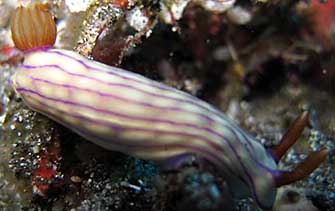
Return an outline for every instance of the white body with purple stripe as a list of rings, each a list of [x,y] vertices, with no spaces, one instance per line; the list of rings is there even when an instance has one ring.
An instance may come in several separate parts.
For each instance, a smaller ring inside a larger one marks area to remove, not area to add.
[[[196,154],[214,163],[230,183],[247,189],[261,207],[266,208],[272,207],[276,192],[273,175],[276,170],[276,164],[264,147],[243,131],[223,114],[204,101],[185,93],[149,79],[137,74],[89,60],[74,52],[65,50],[41,48],[26,52],[24,62],[19,67],[12,79],[13,87],[29,107],[36,111],[44,114],[56,121],[66,126],[87,139],[103,147],[150,160],[165,160],[184,154]]]

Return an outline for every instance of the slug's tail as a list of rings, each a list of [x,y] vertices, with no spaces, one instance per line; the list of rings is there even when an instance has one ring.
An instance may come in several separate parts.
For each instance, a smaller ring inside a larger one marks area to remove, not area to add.
[[[325,148],[311,154],[291,172],[283,171],[279,171],[274,175],[275,181],[276,186],[279,187],[284,185],[289,184],[302,179],[306,177],[311,173],[326,159],[329,151]],[[278,163],[282,157],[291,146],[297,141],[301,134],[304,128],[308,123],[308,113],[309,112],[305,111],[296,119],[288,129],[282,139],[280,144],[270,149],[270,152],[275,161]]]

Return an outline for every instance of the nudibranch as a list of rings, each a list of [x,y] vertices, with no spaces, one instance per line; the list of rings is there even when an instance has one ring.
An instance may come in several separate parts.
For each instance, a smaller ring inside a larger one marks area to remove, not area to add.
[[[322,163],[328,154],[327,149],[323,149],[311,155],[292,172],[281,171],[277,169],[277,163],[284,154],[297,140],[308,121],[308,112],[303,112],[295,121],[284,136],[280,144],[272,149],[266,149],[256,140],[217,109],[205,102],[189,94],[144,77],[138,74],[90,60],[73,51],[38,46],[36,48],[25,51],[23,63],[19,65],[16,72],[12,77],[12,84],[14,89],[21,97],[26,105],[32,109],[47,116],[70,129],[88,140],[105,148],[118,151],[144,159],[159,161],[165,161],[192,154],[212,162],[222,174],[227,181],[233,191],[238,194],[250,194],[261,208],[270,209],[274,202],[277,187],[299,180],[305,177]]]

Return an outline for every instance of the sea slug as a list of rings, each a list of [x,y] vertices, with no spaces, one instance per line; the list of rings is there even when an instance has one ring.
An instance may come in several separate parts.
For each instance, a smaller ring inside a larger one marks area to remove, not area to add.
[[[245,132],[218,110],[207,103],[191,95],[131,72],[125,70],[89,60],[79,54],[71,51],[51,48],[37,48],[25,52],[24,61],[18,68],[12,79],[13,87],[29,107],[68,127],[85,138],[105,148],[118,151],[145,159],[156,160],[168,160],[177,156],[188,154],[195,154],[214,163],[231,185],[238,185],[233,189],[243,193],[250,191],[252,195],[260,206],[264,208],[271,208],[276,194],[276,187],[305,177],[325,159],[328,150],[322,150],[308,158],[309,166],[304,162],[297,171],[288,173],[277,170],[276,163],[285,152],[298,138],[307,121],[307,113],[303,113],[296,121],[283,139],[282,144],[268,151],[250,135]]]

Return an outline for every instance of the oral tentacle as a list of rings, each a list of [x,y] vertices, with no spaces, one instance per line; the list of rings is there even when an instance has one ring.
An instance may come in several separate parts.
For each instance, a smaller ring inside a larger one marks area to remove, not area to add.
[[[273,147],[269,150],[274,160],[278,163],[282,157],[287,151],[298,139],[303,131],[305,127],[308,123],[308,111],[304,111],[301,115],[297,117],[287,130],[283,137],[282,138],[279,144]]]
[[[275,181],[276,187],[280,187],[284,185],[290,184],[297,181],[301,180],[305,178],[310,174],[317,168],[318,168],[321,163],[324,162],[327,157],[328,153],[329,155],[329,150],[325,148],[321,149],[321,150],[314,152],[311,154],[291,172],[283,171],[278,171],[274,178],[275,178]]]

